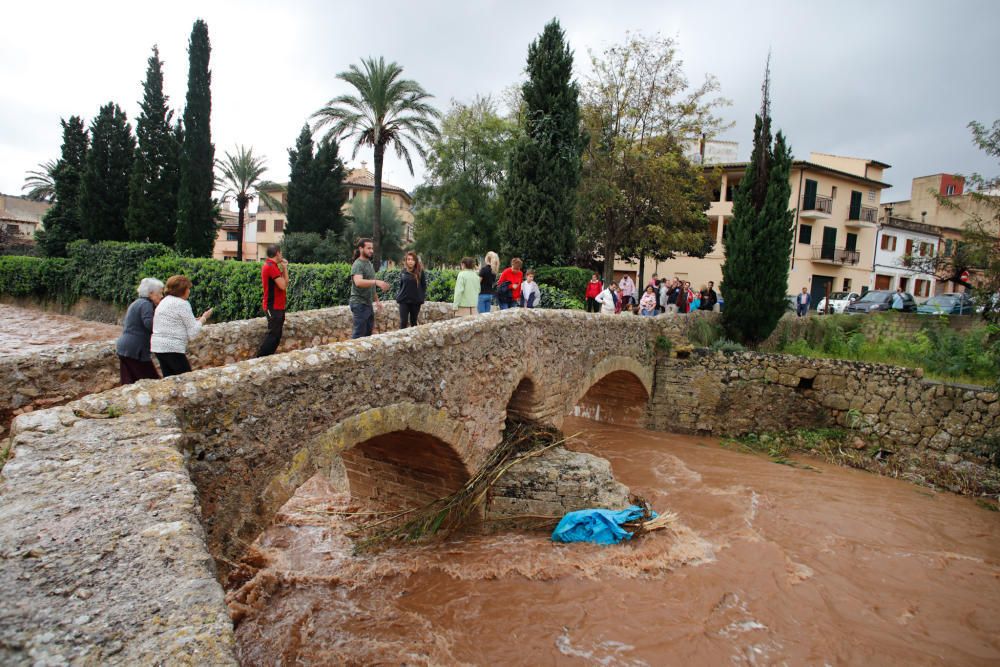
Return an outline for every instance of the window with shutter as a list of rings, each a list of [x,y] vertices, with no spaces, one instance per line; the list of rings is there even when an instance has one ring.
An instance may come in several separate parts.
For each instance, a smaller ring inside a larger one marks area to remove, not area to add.
[[[859,191],[851,191],[851,200],[849,212],[849,220],[860,220],[863,193]]]
[[[818,182],[807,178],[805,181],[805,188],[803,200],[803,210],[810,211],[815,210]]]
[[[912,239],[907,239],[905,246],[905,255],[910,256],[913,254],[913,243],[914,243]]]
[[[799,232],[799,243],[807,245],[811,243],[811,239],[812,225],[801,224]]]
[[[848,251],[857,251],[857,243],[858,235],[854,233],[847,233],[846,237],[845,248]]]

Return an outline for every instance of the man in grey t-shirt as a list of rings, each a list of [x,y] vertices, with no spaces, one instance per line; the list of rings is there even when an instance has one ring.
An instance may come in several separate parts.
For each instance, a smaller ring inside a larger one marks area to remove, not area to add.
[[[376,274],[371,262],[374,252],[372,239],[363,238],[358,240],[355,252],[355,257],[351,270],[351,281],[349,304],[353,318],[352,339],[369,336],[372,334],[374,323],[374,312],[373,305],[382,310],[375,288],[387,290],[390,286],[384,281],[376,279]]]

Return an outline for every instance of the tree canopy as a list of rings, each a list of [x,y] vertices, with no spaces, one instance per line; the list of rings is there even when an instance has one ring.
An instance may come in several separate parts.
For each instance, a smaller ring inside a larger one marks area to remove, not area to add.
[[[109,103],[100,108],[90,127],[90,144],[81,181],[80,214],[84,238],[91,241],[129,241],[126,225],[129,199],[129,186],[135,150],[135,140],[125,114],[117,104]]]
[[[287,197],[287,233],[316,233],[325,237],[330,234],[336,239],[342,234],[346,221],[342,210],[349,192],[344,186],[346,171],[343,163],[339,156],[339,147],[335,140],[328,137],[321,140],[316,151],[309,126],[304,126],[296,142],[296,146],[288,151],[289,157],[290,178]]]
[[[79,207],[82,176],[85,166],[89,138],[82,119],[77,116],[72,116],[67,120],[62,120],[63,138],[60,157],[53,174],[55,197],[55,203],[46,213],[43,219],[44,230],[37,232],[40,247],[47,256],[66,256],[66,246],[71,242],[84,238]]]

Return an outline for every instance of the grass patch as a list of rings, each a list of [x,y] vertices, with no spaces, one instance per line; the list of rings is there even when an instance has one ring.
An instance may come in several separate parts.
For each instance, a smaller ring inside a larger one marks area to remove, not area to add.
[[[814,456],[831,463],[908,481],[937,490],[943,489],[969,496],[1000,496],[1000,469],[991,464],[963,468],[942,465],[927,453],[913,451],[907,454],[899,453],[860,433],[836,428],[823,428],[752,434],[723,439],[722,445],[739,451],[766,456],[776,463],[801,468],[817,470],[813,467],[790,458],[796,454]]]

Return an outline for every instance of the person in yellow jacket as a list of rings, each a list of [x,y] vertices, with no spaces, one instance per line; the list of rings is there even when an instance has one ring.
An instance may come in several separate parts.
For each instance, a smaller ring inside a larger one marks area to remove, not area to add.
[[[480,278],[474,269],[476,261],[470,257],[466,257],[461,260],[462,269],[456,279],[454,298],[454,303],[458,316],[475,315],[480,291]]]

